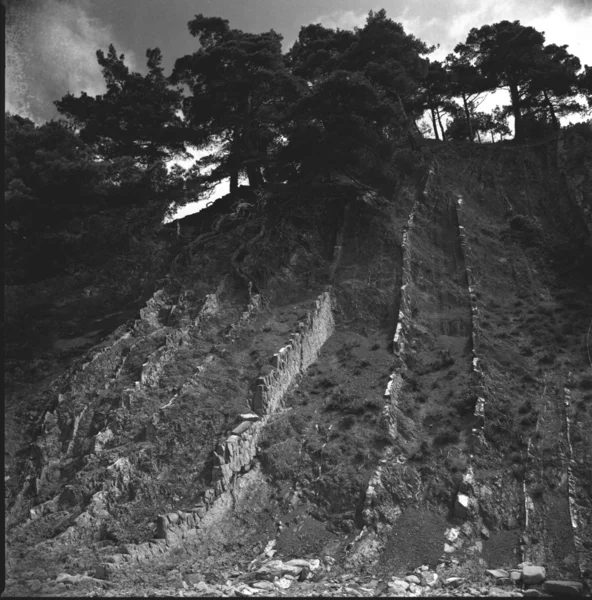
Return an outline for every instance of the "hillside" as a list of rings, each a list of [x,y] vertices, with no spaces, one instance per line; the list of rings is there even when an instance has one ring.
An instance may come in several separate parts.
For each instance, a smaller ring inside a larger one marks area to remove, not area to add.
[[[41,286],[7,290],[8,309],[18,312],[17,299],[27,297],[36,311],[26,314],[44,323],[50,343],[28,343],[28,354],[10,357],[12,389],[5,406],[6,595],[499,595],[590,594],[592,571],[592,140],[580,127],[538,145],[449,143],[420,147],[391,198],[366,191],[346,200],[337,192],[241,191],[184,220],[163,227],[160,242],[151,246],[161,268],[130,303],[115,310],[111,288],[97,289],[88,321],[81,311],[87,288],[54,284],[42,299]]]

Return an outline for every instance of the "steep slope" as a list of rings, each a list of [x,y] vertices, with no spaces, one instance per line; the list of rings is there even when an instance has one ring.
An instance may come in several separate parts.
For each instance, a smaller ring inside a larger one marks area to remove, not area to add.
[[[120,594],[190,589],[194,583],[219,584],[219,593],[317,593],[326,579],[350,570],[376,594],[388,591],[378,581],[406,575],[427,564],[418,592],[428,593],[449,576],[459,595],[485,579],[485,568],[511,568],[526,560],[546,567],[548,579],[589,580],[591,543],[590,370],[586,332],[592,317],[592,279],[588,191],[589,163],[572,161],[573,138],[532,148],[441,145],[424,151],[427,167],[403,182],[393,198],[289,199],[268,195],[227,198],[179,225],[188,245],[173,263],[165,288],[152,296],[135,321],[119,328],[46,390],[47,399],[31,449],[12,470],[21,491],[9,500],[7,540],[9,591],[81,592],[62,572],[80,576],[77,585],[107,586]],[[50,580],[44,588],[26,582]],[[269,579],[271,588],[253,581]]]

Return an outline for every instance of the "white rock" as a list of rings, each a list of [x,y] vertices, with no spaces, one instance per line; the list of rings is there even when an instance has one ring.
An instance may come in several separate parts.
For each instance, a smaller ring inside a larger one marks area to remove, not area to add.
[[[255,421],[260,419],[259,415],[252,413],[245,413],[240,415],[240,419],[243,421]]]
[[[302,559],[292,559],[290,560],[285,562],[284,564],[290,566],[303,567],[310,568],[310,562],[306,560]]]
[[[318,559],[314,559],[310,561],[309,562],[309,563],[311,571],[314,571],[321,567],[321,561]]]
[[[458,538],[460,531],[458,528],[451,528],[446,530],[445,534],[445,538],[451,543],[452,543]]]
[[[523,580],[526,585],[528,585],[540,583],[545,580],[546,576],[546,571],[544,567],[540,566],[536,566],[523,566],[522,575],[523,573]]]
[[[387,583],[389,587],[398,586],[406,590],[408,589],[410,584],[405,581],[398,579],[396,579],[391,582]]]
[[[418,585],[420,584],[420,579],[415,575],[409,575],[404,578],[404,579],[406,582],[411,583]]]
[[[469,497],[465,494],[459,493],[457,496],[454,508],[454,512],[457,517],[464,518],[468,514],[470,501]]]
[[[292,581],[283,577],[274,582],[274,585],[279,589],[289,589],[292,584]]]
[[[280,560],[271,560],[261,566],[257,571],[257,573],[265,576],[277,575],[281,576],[285,574],[289,574],[294,576],[298,576],[302,570],[302,566],[296,566],[287,564]]]

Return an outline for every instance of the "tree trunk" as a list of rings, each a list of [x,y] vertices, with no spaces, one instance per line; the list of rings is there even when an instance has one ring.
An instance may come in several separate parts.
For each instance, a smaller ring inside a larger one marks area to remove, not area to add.
[[[433,128],[436,140],[437,140],[441,139],[439,137],[436,120],[435,112],[433,107],[430,107],[431,116],[432,120]]]
[[[230,194],[235,195],[238,189],[239,167],[240,164],[238,150],[239,152],[239,135],[236,127],[233,131],[232,140],[229,158],[230,184]]]
[[[238,189],[238,170],[233,170],[230,175],[230,194],[235,195]]]
[[[445,134],[441,119],[440,113],[440,109],[436,109],[436,113],[439,125],[441,130],[442,139],[444,142],[445,138]]]
[[[469,134],[469,138],[472,143],[474,140],[474,134],[472,128],[469,108],[466,95],[463,91],[462,96],[465,114],[465,116],[467,123]]]
[[[514,141],[523,142],[525,137],[524,130],[524,125],[520,108],[520,98],[517,84],[513,83],[509,83],[511,100],[512,110],[515,122],[515,130]]]
[[[481,139],[479,131],[478,130],[476,131],[478,142],[481,143]]]
[[[262,184],[262,176],[259,167],[251,164],[252,165],[247,165],[247,173],[249,181],[249,185],[254,189],[259,189]]]
[[[493,131],[491,131],[492,143],[496,143],[495,142]]]
[[[555,131],[559,131],[560,127],[555,111],[546,91],[547,90],[543,90],[543,92],[550,114],[552,122],[553,130]]]

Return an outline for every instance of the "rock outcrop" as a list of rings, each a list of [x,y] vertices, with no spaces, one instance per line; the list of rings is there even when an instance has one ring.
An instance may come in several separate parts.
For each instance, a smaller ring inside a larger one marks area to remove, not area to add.
[[[235,478],[245,472],[249,471],[258,452],[258,440],[269,416],[281,409],[284,395],[311,363],[315,361],[320,349],[333,332],[334,324],[331,293],[328,291],[321,294],[315,302],[315,306],[299,324],[298,331],[291,335],[287,345],[282,348],[272,357],[270,366],[265,368],[257,379],[255,391],[251,401],[251,407],[257,414],[245,414],[242,421],[225,441],[220,443],[214,452],[213,487],[205,492],[203,499],[191,514],[184,512],[160,515],[157,520],[157,538],[166,540],[168,546],[173,546],[197,528],[201,519],[220,496],[232,488]]]

